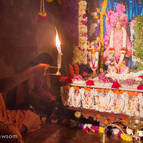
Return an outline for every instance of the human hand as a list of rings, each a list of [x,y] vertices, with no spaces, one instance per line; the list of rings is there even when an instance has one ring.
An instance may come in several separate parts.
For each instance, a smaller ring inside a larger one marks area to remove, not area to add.
[[[62,52],[58,54],[60,54],[62,57],[63,53]]]
[[[118,65],[116,62],[117,61],[114,61],[114,65],[117,69]]]

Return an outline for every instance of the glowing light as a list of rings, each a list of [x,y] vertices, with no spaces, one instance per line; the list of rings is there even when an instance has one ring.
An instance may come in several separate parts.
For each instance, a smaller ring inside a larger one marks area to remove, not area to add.
[[[58,53],[62,53],[61,50],[61,44],[57,30],[56,28],[56,45],[58,52]]]

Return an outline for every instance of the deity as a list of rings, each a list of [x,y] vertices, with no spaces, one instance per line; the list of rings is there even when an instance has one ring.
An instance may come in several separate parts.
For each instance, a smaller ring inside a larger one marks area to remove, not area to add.
[[[89,46],[88,49],[89,63],[90,66],[93,72],[95,72],[98,68],[99,56],[100,44],[100,40],[98,37],[97,40],[91,42],[88,46]]]
[[[117,4],[116,8],[116,12],[112,11],[113,10],[108,11],[106,15],[106,27],[108,32],[106,32],[104,40],[104,44],[106,48],[104,55],[105,65],[109,66],[108,67],[108,72],[123,73],[127,73],[128,71],[127,63],[126,62],[126,58],[129,58],[132,54],[132,47],[127,34],[126,27],[128,23],[128,19],[126,14],[124,13],[125,9],[124,5],[120,4]]]

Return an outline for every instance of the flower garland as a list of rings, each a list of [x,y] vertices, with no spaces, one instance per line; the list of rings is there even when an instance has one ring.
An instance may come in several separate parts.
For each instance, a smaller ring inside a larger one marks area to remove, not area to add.
[[[40,12],[38,14],[40,18],[45,19],[47,18],[47,14],[45,10],[45,7],[44,0],[41,0],[40,3]]]
[[[73,66],[70,64],[69,65],[69,74],[73,77],[80,75],[79,74],[79,68],[78,64],[73,64]],[[72,67],[74,66],[74,68]]]
[[[106,77],[111,78],[115,80],[121,81],[119,80],[125,80],[132,79],[136,81],[141,81],[142,79],[138,76],[143,75],[143,70],[141,71],[140,71],[136,73],[131,72],[129,73],[124,73],[120,74],[112,72],[109,73],[105,75]]]
[[[106,128],[101,126],[97,126],[87,123],[83,124],[85,123],[79,123],[78,127],[84,130],[84,131],[88,133],[88,132],[97,133],[103,134],[105,133],[109,133],[109,132],[113,135],[118,135],[122,140],[131,142],[131,141],[140,139],[138,138],[143,136],[142,132],[143,132],[143,131],[139,131],[138,132],[139,136],[137,137],[133,137],[129,135],[133,133],[133,130],[128,128],[126,129],[127,133],[128,134],[124,134],[122,130],[123,129],[113,128],[109,130],[110,129]]]
[[[78,75],[79,75],[79,68],[78,64],[74,64],[75,74]]]
[[[83,84],[84,81],[80,80],[78,83],[78,81],[74,81],[77,82],[79,86],[71,86],[69,90],[68,96],[68,100],[71,102],[68,102],[68,106],[85,108],[90,110],[91,109],[102,112],[106,112],[111,113],[111,112],[115,114],[124,114],[130,116],[137,116],[135,115],[138,109],[138,105],[141,107],[139,111],[140,117],[143,117],[142,112],[143,103],[141,102],[143,98],[143,97],[141,92],[130,91],[115,90],[103,89],[99,89],[93,88],[94,83],[92,80],[88,80],[87,82]],[[84,85],[84,89],[83,87],[80,87],[80,85]],[[70,99],[74,99],[75,100],[70,100]],[[88,84],[87,86],[84,84]],[[64,95],[62,96],[66,96],[68,95]],[[91,88],[88,87],[91,86]],[[83,92],[78,92],[81,91]]]
[[[79,16],[78,21],[79,19],[78,23],[79,39],[79,48],[80,46],[81,50],[84,50],[80,53],[84,56],[81,57],[83,58],[81,62],[81,64],[84,63],[82,64],[87,64],[87,46],[88,48],[87,41],[88,37],[87,36],[87,14],[86,16],[87,2],[83,0],[79,2],[79,7],[78,12]]]
[[[74,70],[72,65],[70,63],[69,66],[70,75],[73,77],[75,76]]]
[[[104,22],[103,17],[105,13],[107,6],[108,0],[104,0],[102,10],[100,13],[100,38],[102,41],[101,54],[101,58],[102,60],[104,50],[103,47],[103,42],[104,28]],[[103,62],[101,59],[100,64],[100,72],[103,72]]]

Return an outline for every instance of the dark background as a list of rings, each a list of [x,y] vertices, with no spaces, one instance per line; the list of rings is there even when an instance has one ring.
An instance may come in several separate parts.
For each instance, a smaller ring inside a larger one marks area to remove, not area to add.
[[[60,5],[55,1],[51,3],[45,2],[45,6],[47,13],[47,20],[39,19],[38,14],[40,7],[40,0],[0,0],[0,57],[0,78],[7,77],[19,72],[23,71],[35,57],[42,53],[48,53],[53,59],[53,63],[50,65],[56,65],[57,50],[55,44],[55,26],[57,27],[61,42],[62,42],[63,60],[63,65],[71,63],[72,59],[72,55],[73,39],[71,39],[70,34],[66,30],[63,25],[64,19],[68,17],[63,14],[64,10],[68,8],[65,3],[69,2],[63,1],[64,5]]]
[[[38,13],[40,10],[40,0],[0,0],[0,78],[2,78],[10,76],[23,71],[28,67],[31,66],[31,62],[33,63],[37,56],[38,56],[42,53],[47,54],[53,59],[53,62],[48,64],[56,65],[57,57],[57,50],[55,44],[55,35],[56,37],[55,26],[57,28],[60,38],[62,46],[63,57],[62,58],[62,63],[63,67],[68,64],[72,63],[73,51],[74,46],[78,45],[78,0],[62,0],[62,4],[58,4],[58,0],[54,0],[51,4],[45,1],[45,7],[47,14],[47,18],[46,20],[38,18]],[[98,0],[90,0],[88,3],[90,8],[92,10],[98,6]]]

